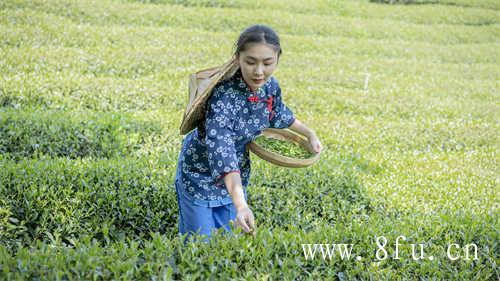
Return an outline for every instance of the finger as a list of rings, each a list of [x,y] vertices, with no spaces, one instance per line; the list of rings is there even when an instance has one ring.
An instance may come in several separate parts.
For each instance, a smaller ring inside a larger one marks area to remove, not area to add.
[[[320,152],[320,146],[316,144],[314,147],[315,152]]]
[[[255,231],[256,228],[255,227],[254,217],[252,216],[250,216],[248,220],[249,221],[249,225],[252,231]]]
[[[315,151],[316,151],[316,145],[314,143],[310,143],[309,146],[311,148]]]
[[[250,230],[244,219],[238,219],[238,223],[240,226],[244,231],[245,232],[250,232]]]

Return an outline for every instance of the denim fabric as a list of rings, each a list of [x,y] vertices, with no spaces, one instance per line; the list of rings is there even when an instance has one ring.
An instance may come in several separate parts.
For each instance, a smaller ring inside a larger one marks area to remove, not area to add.
[[[222,227],[227,232],[232,232],[230,221],[236,219],[236,209],[232,203],[213,207],[196,204],[185,194],[178,180],[176,180],[175,184],[179,213],[179,234],[187,234],[184,243],[186,243],[190,236],[196,233],[200,235],[206,235],[204,239],[205,243],[213,235],[213,231]],[[244,189],[244,195],[246,200],[246,192]],[[176,174],[180,173],[178,168]]]

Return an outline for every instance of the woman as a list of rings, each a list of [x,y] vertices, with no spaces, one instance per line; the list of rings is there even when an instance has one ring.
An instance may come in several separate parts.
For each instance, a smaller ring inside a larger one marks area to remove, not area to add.
[[[222,228],[231,233],[230,220],[247,233],[255,233],[254,216],[246,201],[246,189],[248,185],[250,173],[250,159],[246,144],[254,139],[266,128],[288,128],[307,137],[315,151],[320,152],[321,144],[314,132],[295,118],[293,113],[281,100],[281,90],[277,81],[272,75],[277,67],[281,52],[279,36],[270,28],[262,25],[255,25],[248,28],[240,34],[234,55],[240,67],[233,76],[216,84],[207,102],[204,127],[194,129],[184,138],[179,158],[175,181],[179,210],[179,232],[183,234],[188,233],[186,238],[196,232],[210,238],[213,230]]]

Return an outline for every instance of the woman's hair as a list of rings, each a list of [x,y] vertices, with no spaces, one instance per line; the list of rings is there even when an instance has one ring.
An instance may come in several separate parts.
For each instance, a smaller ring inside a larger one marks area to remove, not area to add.
[[[278,52],[278,59],[282,52],[280,44],[280,40],[276,32],[271,28],[267,26],[263,25],[252,25],[244,30],[240,35],[235,45],[235,49],[234,56],[237,57],[241,52],[245,51],[247,44],[252,43],[265,43],[271,45],[276,52]]]

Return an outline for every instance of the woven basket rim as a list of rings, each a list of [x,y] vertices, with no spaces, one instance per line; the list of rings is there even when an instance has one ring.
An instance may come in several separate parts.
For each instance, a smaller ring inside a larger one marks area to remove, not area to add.
[[[294,158],[282,155],[265,149],[253,141],[248,144],[250,152],[251,151],[260,158],[273,164],[285,167],[296,168],[306,167],[311,165],[318,161],[320,157],[321,152],[318,153],[310,149],[310,146],[307,147],[308,141],[301,136],[292,131],[288,129],[282,129],[268,128],[263,130],[262,135],[266,136],[270,136],[277,135],[285,139],[296,143],[313,154],[311,157],[303,159],[304,158]]]

